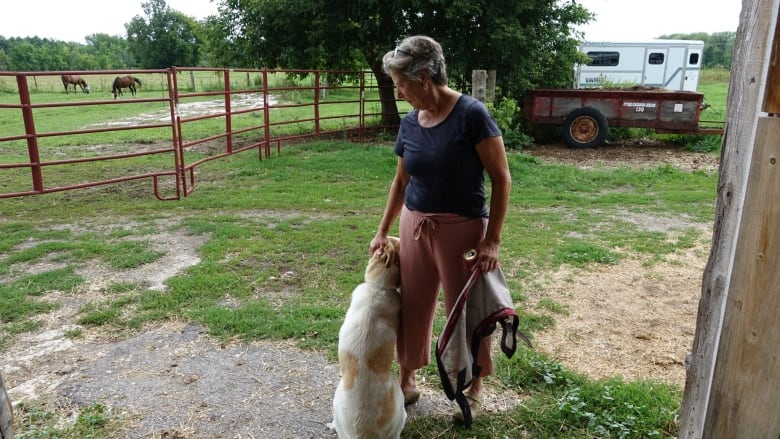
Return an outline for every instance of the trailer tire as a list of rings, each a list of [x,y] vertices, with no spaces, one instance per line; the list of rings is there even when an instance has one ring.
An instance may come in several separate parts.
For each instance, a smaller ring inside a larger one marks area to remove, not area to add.
[[[567,144],[571,147],[576,148],[589,148],[601,145],[606,139],[608,132],[608,127],[606,118],[597,110],[591,107],[581,107],[570,112],[563,121],[562,130],[562,135]]]

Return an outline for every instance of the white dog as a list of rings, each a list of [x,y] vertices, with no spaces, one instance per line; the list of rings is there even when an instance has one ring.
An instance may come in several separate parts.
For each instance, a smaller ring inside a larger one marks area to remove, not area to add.
[[[339,360],[341,379],[336,390],[333,402],[333,425],[340,439],[374,438],[379,439],[399,438],[407,417],[404,407],[404,399],[400,385],[391,368],[395,352],[395,345],[400,315],[400,297],[398,289],[400,284],[399,239],[390,237],[382,255],[373,255],[368,262],[363,282],[354,289],[350,305],[339,333]]]

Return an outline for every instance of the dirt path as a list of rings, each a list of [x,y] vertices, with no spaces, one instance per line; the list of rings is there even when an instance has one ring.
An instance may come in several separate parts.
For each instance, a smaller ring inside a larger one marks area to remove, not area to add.
[[[196,250],[203,242],[203,238],[162,233],[154,240],[166,254],[165,273],[142,268],[118,273],[98,266],[80,274],[90,281],[79,295],[51,297],[64,305],[57,311],[45,317],[41,331],[20,336],[12,348],[0,355],[0,360],[10,399],[16,403],[25,399],[46,401],[65,415],[80,405],[102,402],[126,420],[124,429],[115,436],[125,438],[336,438],[329,427],[332,396],[338,379],[338,367],[319,354],[299,350],[292,341],[220,344],[199,327],[181,321],[147,328],[132,337],[112,339],[111,335],[85,329],[81,337],[69,339],[65,332],[76,328],[75,317],[81,305],[97,298],[105,285],[122,280],[142,280],[151,288],[164,288],[163,280],[198,262]],[[567,270],[543,275],[538,290],[529,292],[531,305],[545,296],[567,306],[570,315],[556,317],[556,328],[536,335],[536,346],[572,368],[596,377],[621,375],[627,378],[654,378],[682,385],[685,376],[683,360],[692,343],[702,272],[710,248],[704,241],[698,249],[676,256],[671,262],[650,267],[631,259],[584,274]],[[541,147],[530,152],[544,160],[572,163],[585,167],[600,165],[647,166],[664,162],[684,169],[717,169],[717,160],[710,155],[689,153],[676,148],[651,145],[613,145],[591,150],[576,150],[555,146]],[[423,384],[423,399],[410,410],[410,417],[440,415],[454,409],[439,389]],[[496,411],[507,410],[517,403],[517,396],[493,388],[489,389],[486,408]],[[672,226],[671,219],[640,219],[650,227]],[[706,238],[710,225],[698,225]],[[26,267],[30,273],[47,267]]]

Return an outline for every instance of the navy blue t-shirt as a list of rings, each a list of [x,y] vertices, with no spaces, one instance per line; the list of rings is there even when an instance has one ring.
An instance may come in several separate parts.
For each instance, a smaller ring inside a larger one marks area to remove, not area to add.
[[[469,217],[488,217],[484,184],[484,168],[474,147],[485,138],[501,135],[500,129],[483,104],[471,96],[461,95],[455,106],[445,120],[436,126],[428,128],[420,126],[418,122],[418,110],[413,110],[402,119],[395,146],[395,153],[403,158],[404,167],[411,177],[405,192],[405,204],[408,209],[430,213],[453,213]]]

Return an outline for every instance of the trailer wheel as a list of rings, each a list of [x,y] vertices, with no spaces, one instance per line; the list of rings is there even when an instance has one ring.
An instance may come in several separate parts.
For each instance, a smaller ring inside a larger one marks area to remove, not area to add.
[[[574,110],[567,115],[563,122],[562,129],[562,134],[564,139],[569,146],[576,148],[587,148],[599,146],[605,141],[608,131],[608,127],[606,119],[599,111],[591,107],[582,107]]]

